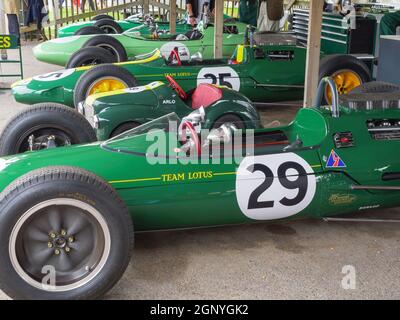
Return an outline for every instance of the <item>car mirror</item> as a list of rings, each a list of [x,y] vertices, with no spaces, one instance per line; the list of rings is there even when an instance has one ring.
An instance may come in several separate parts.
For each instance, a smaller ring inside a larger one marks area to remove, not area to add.
[[[205,118],[205,110],[203,106],[201,106],[201,107],[192,112],[183,119],[184,120],[188,121],[195,125],[200,123],[204,122]]]
[[[197,52],[191,56],[190,59],[192,61],[197,61],[201,62],[203,59],[202,53],[201,52]]]
[[[211,144],[222,143],[228,143],[233,140],[232,139],[234,133],[237,129],[234,125],[230,123],[226,123],[215,129],[212,129],[208,135],[206,141],[204,145],[206,146]]]

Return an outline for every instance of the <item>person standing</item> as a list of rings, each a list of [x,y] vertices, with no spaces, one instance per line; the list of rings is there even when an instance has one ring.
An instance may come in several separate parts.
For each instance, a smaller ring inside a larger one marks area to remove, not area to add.
[[[215,3],[214,0],[186,0],[186,7],[188,18],[187,22],[193,26],[197,25],[201,20],[202,19],[203,7],[208,4],[210,12],[214,11],[214,7]]]
[[[239,21],[253,26],[257,26],[258,3],[258,0],[239,0]]]
[[[1,0],[4,1],[4,6],[5,12],[7,16],[8,24],[9,34],[16,35],[19,40],[20,36],[20,28],[19,21],[18,17],[20,9],[20,1],[18,0]]]
[[[257,24],[258,31],[265,31],[278,32],[280,29],[280,20],[284,15],[284,5],[283,0],[261,0],[260,4],[259,13]]]

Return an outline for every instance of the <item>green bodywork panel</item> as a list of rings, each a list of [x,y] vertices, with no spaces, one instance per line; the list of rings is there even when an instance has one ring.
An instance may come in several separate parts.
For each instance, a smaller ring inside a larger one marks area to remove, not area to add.
[[[133,28],[137,28],[137,31],[142,35],[146,35],[150,34],[150,30],[141,20],[135,21],[127,19],[123,20],[116,21],[123,31],[124,32],[128,30]],[[58,37],[60,38],[69,36],[73,36],[75,32],[84,27],[89,26],[93,26],[96,21],[82,21],[84,22],[79,22],[63,27],[58,30]],[[188,25],[185,21],[179,20],[176,25],[176,32],[179,33],[187,31],[191,29],[190,25]],[[169,22],[165,21],[156,21],[157,24],[160,30],[169,30]]]
[[[93,117],[96,116],[98,124],[96,130],[97,137],[100,141],[108,139],[112,136],[113,131],[125,123],[134,122],[138,124],[143,124],[147,122],[173,112],[182,118],[194,111],[191,106],[191,99],[190,94],[186,101],[182,100],[171,87],[163,83],[157,82],[142,87],[138,87],[111,92],[93,95],[88,98],[83,106],[83,113],[87,118],[89,122],[93,124]],[[251,129],[260,127],[260,119],[257,111],[248,99],[243,95],[227,88],[221,88],[222,96],[219,100],[206,107],[206,117],[202,129],[211,129],[219,117],[228,114],[233,114],[239,117],[245,124],[246,129]]]
[[[22,154],[0,159],[0,190],[4,190],[12,181],[32,170],[49,166],[63,165],[83,168],[105,179],[116,189],[131,213],[136,230],[149,230],[205,226],[308,217],[320,218],[326,216],[337,215],[371,208],[399,206],[400,202],[399,191],[369,191],[352,189],[352,185],[399,186],[399,180],[385,181],[381,177],[386,173],[400,172],[400,159],[396,151],[400,146],[400,140],[375,140],[369,135],[366,124],[367,119],[400,119],[400,110],[352,111],[342,108],[340,118],[332,118],[329,110],[301,109],[293,122],[287,126],[267,129],[256,129],[255,134],[254,162],[250,162],[271,170],[272,174],[269,178],[256,170],[243,175],[243,169],[251,156],[247,156],[239,163],[229,163],[229,156],[221,156],[222,164],[171,163],[167,164],[150,164],[145,152],[153,141],[148,141],[145,134],[129,135],[106,142],[66,147]],[[333,135],[344,130],[353,132],[354,146],[345,148],[334,148]],[[327,158],[333,149],[346,165],[338,168],[327,168]],[[182,157],[174,148],[166,148],[165,158],[170,160]],[[305,174],[298,169],[290,169],[277,174],[276,168],[284,165],[306,169]],[[257,189],[256,200],[260,206],[255,208],[247,196],[253,197]],[[303,144],[294,143],[299,138]],[[265,181],[269,181],[269,185],[265,187]],[[292,185],[302,181],[299,185]]]
[[[182,66],[168,65],[164,59],[160,57],[155,60],[145,63],[126,62],[117,64],[130,72],[137,80],[139,85],[144,85],[154,81],[164,81],[166,75],[171,75],[185,91],[195,88],[200,83],[210,83],[228,86],[240,92],[254,102],[269,102],[302,99],[305,73],[305,61],[306,49],[295,45],[266,45],[252,48],[245,46],[242,63],[232,65],[227,59],[207,60],[200,62],[184,62]],[[76,83],[80,77],[89,68],[85,67],[74,69],[62,70],[20,81],[14,84],[12,90],[15,99],[19,102],[27,104],[33,104],[43,102],[54,102],[73,107],[73,93]],[[271,59],[270,56],[277,52],[291,57],[285,59]],[[237,49],[234,53],[233,58],[237,57]]]
[[[185,47],[191,55],[197,52],[201,52],[204,58],[212,59],[214,48],[214,27],[211,25],[204,29],[202,38],[197,40],[192,40],[174,41],[176,35],[161,35],[159,39],[154,39],[149,35],[140,36],[135,32],[126,32],[122,34],[110,34],[109,36],[118,40],[125,49],[127,54],[128,58],[133,58],[138,55],[145,54],[157,48],[163,51],[163,48],[177,45],[181,47]],[[63,38],[59,38],[44,42],[34,47],[33,51],[34,55],[38,60],[56,65],[65,66],[72,54],[84,46],[86,41],[99,35],[82,35],[80,36],[74,36]],[[238,22],[224,23],[225,26],[237,26],[238,34],[223,33],[223,56],[227,57],[231,56],[237,44],[243,43],[244,36],[246,28],[246,24]],[[172,50],[173,46],[168,52]]]

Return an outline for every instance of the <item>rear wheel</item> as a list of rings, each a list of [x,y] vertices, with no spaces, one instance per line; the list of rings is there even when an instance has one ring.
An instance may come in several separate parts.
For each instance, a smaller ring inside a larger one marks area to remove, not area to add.
[[[107,50],[99,47],[86,47],[80,49],[73,54],[69,59],[66,65],[66,68],[75,68],[84,66],[88,66],[108,63],[112,63],[117,62],[116,57]]]
[[[3,131],[0,136],[0,156],[4,156],[21,153],[28,151],[34,151],[77,144],[88,143],[97,141],[95,133],[89,122],[80,114],[72,108],[61,105],[50,103],[43,103],[31,107],[12,118]]]
[[[127,61],[128,57],[127,56],[126,51],[120,42],[115,38],[111,36],[105,35],[99,35],[89,39],[83,46],[84,47],[91,47],[89,46],[99,47],[107,50],[116,57],[116,61],[118,62],[122,62]]]
[[[138,83],[136,79],[130,72],[123,68],[115,65],[110,65],[99,65],[89,70],[82,75],[77,82],[74,92],[74,102],[76,107],[82,101],[84,101],[89,95],[98,93],[118,90],[130,87],[134,87],[138,85]]]
[[[219,127],[224,124],[232,124],[238,129],[245,129],[246,127],[245,123],[239,116],[232,114],[227,114],[217,118],[212,127],[214,129]]]
[[[119,34],[123,32],[123,30],[119,24],[116,21],[108,19],[102,19],[96,22],[95,22],[94,26],[99,28],[107,34]]]
[[[95,26],[86,26],[84,27],[83,27],[74,32],[74,35],[84,35],[99,34],[103,34],[107,33],[100,28]]]
[[[350,55],[331,55],[325,57],[321,60],[319,76],[320,80],[325,77],[331,77],[335,82],[339,95],[349,93],[350,91],[364,83],[371,81],[371,74],[365,63]],[[332,95],[327,85],[324,97],[326,102],[330,103],[332,99]]]
[[[352,90],[351,93],[389,93],[400,92],[400,86],[395,84],[385,82],[377,81],[373,81],[375,82],[371,82],[365,83]]]
[[[115,20],[114,17],[106,14],[98,14],[91,18],[92,21],[98,21],[104,19]]]
[[[118,126],[112,133],[110,137],[111,138],[115,137],[116,136],[134,128],[135,128],[140,125],[140,123],[134,122],[127,122]]]
[[[133,226],[128,210],[117,193],[106,181],[87,171],[73,167],[47,167],[29,173],[19,178],[3,191],[0,203],[0,242],[4,245],[0,246],[0,288],[13,299],[93,299],[99,297],[109,290],[120,278],[128,265],[133,244]]]

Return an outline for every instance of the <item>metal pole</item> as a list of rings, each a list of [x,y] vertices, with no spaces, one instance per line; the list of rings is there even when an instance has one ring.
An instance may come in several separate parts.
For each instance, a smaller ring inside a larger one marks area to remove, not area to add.
[[[214,33],[215,31],[214,38],[214,58],[222,58],[223,52],[223,16],[224,4],[224,0],[215,0],[215,14]]]
[[[8,32],[6,32],[6,25],[5,21],[6,17],[4,6],[4,2],[1,0],[0,1],[0,34],[8,34]],[[6,58],[7,60],[7,52],[5,49],[1,49],[0,51],[1,59],[5,60]]]
[[[307,56],[306,61],[305,84],[304,98],[303,107],[311,107],[314,96],[315,96],[318,85],[319,77],[319,72],[320,50],[323,8],[324,0],[310,0],[310,9],[308,31]]]
[[[170,23],[169,22],[170,28],[169,26],[170,32],[170,34],[175,34],[176,32],[176,0],[170,0],[170,13],[169,17]]]

